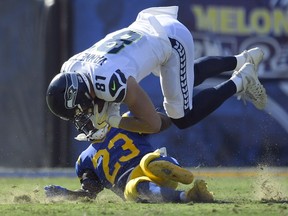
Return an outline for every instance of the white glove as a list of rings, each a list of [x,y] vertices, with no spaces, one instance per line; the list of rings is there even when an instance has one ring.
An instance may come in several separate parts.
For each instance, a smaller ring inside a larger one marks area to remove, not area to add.
[[[99,141],[103,140],[106,136],[108,132],[109,125],[107,123],[105,127],[100,129],[96,131],[92,130],[88,132],[90,133],[87,135],[83,133],[79,134],[75,139],[79,141]]]
[[[92,120],[93,125],[96,129],[100,129],[105,127],[107,124],[107,110],[109,106],[109,102],[105,102],[101,111],[100,113],[99,110],[99,109],[97,104],[94,105],[94,110],[93,114],[90,118],[91,122]]]
[[[94,109],[94,113],[90,118],[91,122],[92,120],[93,126],[97,129],[99,129],[104,128],[108,123],[111,127],[118,128],[121,119],[120,112],[120,103],[109,102],[105,102],[101,111],[100,113],[98,110],[98,106],[99,105],[95,104]]]
[[[108,107],[107,113],[108,119],[107,117],[107,122],[111,127],[118,128],[121,120],[123,118],[120,115],[120,103],[110,103]]]

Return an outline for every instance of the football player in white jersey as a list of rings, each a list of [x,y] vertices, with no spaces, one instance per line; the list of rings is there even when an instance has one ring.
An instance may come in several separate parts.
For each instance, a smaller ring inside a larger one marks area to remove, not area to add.
[[[259,109],[264,109],[267,98],[265,90],[258,79],[257,68],[263,57],[263,51],[259,48],[254,48],[235,56],[219,57],[207,57],[194,62],[194,49],[193,38],[189,30],[177,20],[178,6],[170,7],[158,7],[145,9],[139,13],[136,21],[126,28],[109,34],[90,48],[72,57],[64,63],[60,73],[56,75],[49,85],[46,98],[48,106],[53,113],[63,119],[73,121],[77,129],[83,132],[88,139],[92,139],[98,128],[104,128],[108,125],[134,132],[147,133],[157,133],[170,126],[172,121],[181,130],[197,123],[216,109],[226,100],[235,94],[250,101]],[[164,100],[163,105],[167,115],[162,114],[157,112],[151,100],[138,83],[151,73],[159,77]],[[208,88],[193,97],[193,87],[198,85],[208,78],[226,71],[235,71],[230,79],[212,88]],[[132,112],[134,116],[124,117],[117,115],[120,103],[126,104],[128,109]]]

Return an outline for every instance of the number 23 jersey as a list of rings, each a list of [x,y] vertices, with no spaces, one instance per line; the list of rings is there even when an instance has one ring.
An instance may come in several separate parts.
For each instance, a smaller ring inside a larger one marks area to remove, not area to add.
[[[72,57],[64,63],[61,69],[61,72],[81,72],[86,74],[92,82],[97,97],[109,102],[122,102],[126,94],[126,81],[131,76],[135,78],[138,83],[144,78],[152,72],[158,75],[159,73],[160,67],[166,60],[170,54],[171,44],[163,46],[163,40],[155,35],[146,33],[139,31],[135,31],[128,28],[124,28],[110,34],[86,50]]]
[[[93,170],[105,188],[111,188],[115,184],[117,185],[118,180],[125,172],[138,165],[143,156],[155,150],[150,144],[144,136],[136,133],[129,132],[119,129],[111,128],[106,138],[103,142],[91,144],[86,150],[81,153],[75,165],[77,176],[81,177],[83,173],[86,169]]]

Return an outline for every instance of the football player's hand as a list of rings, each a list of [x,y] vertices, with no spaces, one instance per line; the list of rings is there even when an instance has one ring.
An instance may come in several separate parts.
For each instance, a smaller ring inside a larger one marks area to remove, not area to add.
[[[103,128],[107,125],[108,112],[109,104],[111,103],[107,102],[104,102],[102,108],[103,109],[99,108],[99,105],[97,104],[94,105],[94,109],[93,114],[90,118],[91,122],[92,120],[93,125],[96,129],[100,129]],[[98,110],[102,109],[101,110],[101,111]]]
[[[75,139],[79,141],[101,141],[105,139],[107,132],[108,134],[109,129],[109,125],[107,124],[105,127],[98,130],[97,129],[89,131],[90,132],[86,135],[85,133],[81,133],[76,136]]]
[[[50,197],[63,196],[67,196],[68,194],[68,190],[65,188],[61,186],[55,185],[48,185],[44,187],[46,197]]]
[[[108,124],[112,127],[118,128],[121,119],[120,112],[120,103],[108,102],[104,102],[103,105],[102,109],[99,113],[99,107],[97,104],[94,106],[94,110],[93,114],[90,118],[91,122],[92,120],[93,126],[97,129],[101,129],[107,127],[107,123]]]
[[[104,139],[109,130],[109,126],[108,123],[105,127],[98,130],[96,130],[90,131],[88,135],[87,136],[88,140],[91,141],[100,141]]]
[[[116,103],[112,102],[114,103],[109,103],[108,110],[107,108],[107,113],[108,119],[107,117],[107,122],[111,127],[118,128],[122,117],[120,115],[120,103]]]

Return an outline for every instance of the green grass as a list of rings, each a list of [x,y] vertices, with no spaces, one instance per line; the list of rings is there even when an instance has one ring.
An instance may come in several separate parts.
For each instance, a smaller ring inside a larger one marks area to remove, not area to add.
[[[70,216],[77,215],[107,215],[124,216],[135,215],[141,216],[150,215],[163,215],[167,216],[172,215],[182,216],[187,215],[214,215],[259,215],[263,216],[282,215],[288,215],[288,175],[279,175],[275,172],[271,173],[266,171],[256,172],[244,175],[232,174],[234,175],[222,175],[216,172],[217,176],[212,170],[212,174],[207,173],[195,172],[195,178],[200,178],[205,179],[208,184],[210,190],[214,192],[216,202],[214,203],[162,204],[143,204],[123,201],[111,192],[107,190],[103,191],[95,200],[81,199],[76,201],[60,200],[50,200],[45,198],[43,187],[49,184],[56,184],[64,186],[70,189],[78,189],[80,185],[77,178],[0,178],[0,214],[4,216],[9,215],[17,215],[22,216],[29,215],[43,215],[47,216],[64,215]],[[180,185],[179,189],[187,189],[190,187],[185,185]]]

